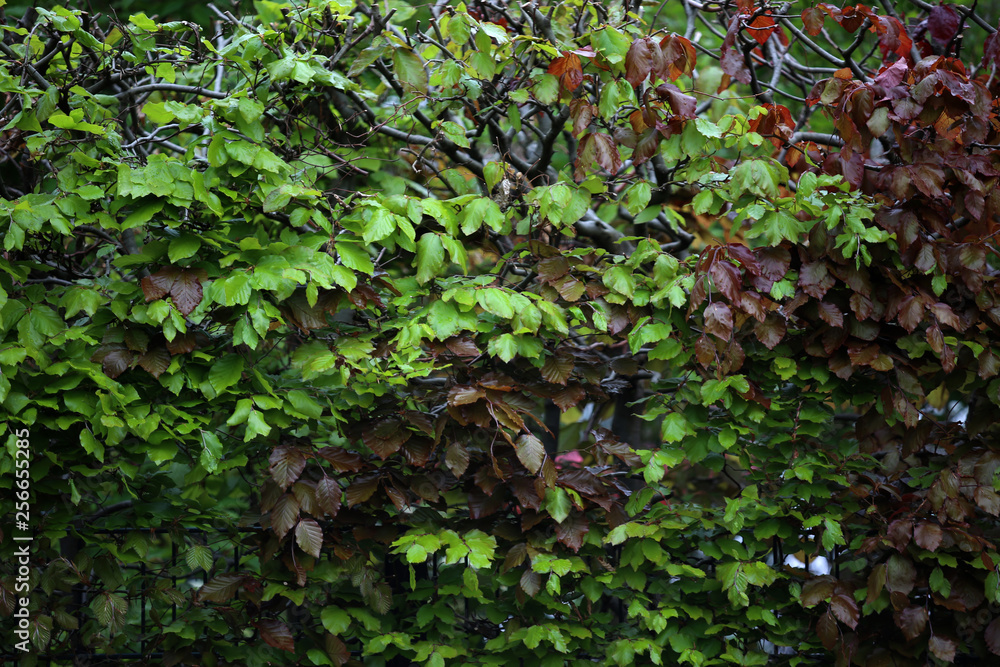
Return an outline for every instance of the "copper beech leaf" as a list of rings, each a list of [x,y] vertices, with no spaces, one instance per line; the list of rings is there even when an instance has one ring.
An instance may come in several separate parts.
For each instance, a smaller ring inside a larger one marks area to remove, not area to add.
[[[305,468],[306,464],[306,459],[298,449],[294,447],[282,445],[275,448],[269,456],[271,477],[283,490],[287,490],[299,477]]]
[[[730,340],[733,330],[733,319],[731,310],[728,306],[720,302],[713,302],[706,307],[704,315],[705,332],[713,335],[722,340]]]
[[[293,494],[285,494],[280,497],[271,510],[271,527],[280,540],[292,529],[298,519],[300,508],[298,501]]]
[[[915,606],[911,605],[900,611],[895,614],[895,620],[896,624],[902,631],[904,635],[908,640],[912,640],[922,634],[927,625],[928,615],[926,608],[921,606]]]
[[[543,443],[536,437],[530,434],[520,435],[515,444],[518,459],[527,470],[533,474],[537,474],[540,469],[545,456],[545,451]]]
[[[852,629],[857,627],[860,614],[860,610],[856,601],[849,595],[839,593],[832,595],[831,602],[831,610],[837,619]]]
[[[323,479],[317,482],[315,495],[317,503],[322,510],[331,518],[337,515],[341,506],[341,501],[342,491],[337,481],[324,475]]]
[[[930,639],[928,647],[932,655],[946,662],[953,662],[955,657],[958,646],[957,642],[953,639],[937,635],[933,635]]]
[[[941,528],[938,524],[926,521],[923,521],[915,527],[913,534],[914,540],[919,546],[932,552],[937,550],[943,538],[943,532]]]
[[[294,640],[291,631],[287,625],[280,621],[272,619],[263,619],[263,620],[251,622],[258,630],[265,643],[272,647],[282,650],[294,653]]]
[[[1000,618],[995,618],[986,628],[984,632],[984,638],[988,648],[993,654],[1000,656]]]
[[[316,558],[319,558],[323,542],[323,533],[321,528],[315,520],[306,518],[299,521],[295,529],[295,536],[296,542],[302,550]]]
[[[236,574],[222,574],[205,583],[198,591],[197,595],[199,600],[220,603],[225,603],[234,598],[244,582],[244,576]]]

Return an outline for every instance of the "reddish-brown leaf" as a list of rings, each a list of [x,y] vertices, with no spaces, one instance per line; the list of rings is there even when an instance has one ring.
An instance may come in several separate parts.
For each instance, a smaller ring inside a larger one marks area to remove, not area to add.
[[[654,66],[659,77],[665,81],[676,81],[680,76],[692,73],[696,64],[696,50],[688,39],[680,35],[669,34],[660,41],[661,60],[654,59]]]
[[[770,37],[777,29],[775,21],[768,14],[761,14],[752,21],[748,23],[745,29],[761,46],[765,45]]]
[[[722,260],[713,262],[709,271],[716,289],[717,289],[729,299],[731,303],[736,304],[740,303],[740,298],[742,283],[742,277],[737,267],[730,262]]]
[[[820,318],[831,326],[839,328],[843,327],[843,315],[839,308],[832,303],[821,301],[817,305]]]
[[[936,635],[933,635],[929,642],[928,647],[932,655],[946,662],[953,662],[957,649],[957,642],[952,639]]]
[[[279,485],[282,490],[287,490],[300,476],[306,465],[306,459],[297,448],[284,445],[280,445],[273,450],[269,458],[270,466],[269,470],[272,478]]]
[[[808,34],[812,36],[818,36],[822,30],[825,17],[824,12],[817,7],[809,7],[802,12],[801,17],[805,29]]]
[[[328,462],[339,472],[355,472],[361,469],[364,465],[361,457],[359,454],[345,450],[339,447],[330,446],[319,449],[316,453],[321,457]]]
[[[592,137],[591,143],[594,147],[594,158],[597,164],[613,175],[617,173],[622,167],[622,163],[618,148],[614,140],[610,135],[603,133],[593,133],[587,136]]]
[[[317,482],[315,494],[317,503],[322,510],[330,517],[335,517],[338,513],[341,506],[342,498],[342,491],[337,481],[324,475],[323,479]]]
[[[786,332],[786,325],[783,318],[775,314],[769,314],[763,322],[759,322],[754,328],[754,332],[759,341],[770,350],[773,350],[782,340]]]
[[[582,82],[583,78],[581,62],[579,56],[574,53],[567,51],[563,51],[563,56],[552,61],[547,71],[550,74],[558,76],[561,84],[566,91],[573,92]]]
[[[834,285],[834,278],[830,275],[825,261],[821,260],[820,261],[808,263],[803,265],[800,270],[799,279],[798,283],[806,293],[818,299],[822,299],[825,294]]]
[[[194,350],[197,346],[195,334],[192,332],[182,333],[177,333],[173,339],[166,342],[167,349],[171,355],[185,354]]]
[[[958,14],[952,6],[948,4],[940,4],[931,9],[927,22],[928,30],[933,38],[939,42],[946,44],[952,40],[959,28],[960,24],[960,18]]]
[[[273,619],[265,619],[251,623],[259,630],[262,639],[270,646],[282,650],[294,653],[294,642],[292,634],[288,626],[281,622]]]
[[[901,300],[898,316],[898,320],[901,326],[911,333],[917,328],[923,318],[924,310],[924,305],[922,299],[912,295],[908,295]]]
[[[589,531],[589,521],[584,513],[573,511],[562,523],[556,524],[556,531],[557,539],[575,552],[578,552],[583,543],[583,539]]]
[[[526,469],[533,474],[537,474],[540,469],[545,456],[545,451],[543,443],[536,437],[530,434],[526,434],[519,437],[515,443],[517,458]]]
[[[1000,656],[1000,618],[995,618],[986,628],[984,632],[984,638],[988,648],[994,654]]]
[[[836,618],[852,629],[855,629],[858,623],[860,612],[857,602],[849,595],[841,593],[837,593],[832,596],[831,603],[831,609]]]
[[[706,307],[704,317],[704,328],[705,332],[713,335],[722,340],[728,340],[732,337],[733,324],[732,312],[728,306],[720,302],[713,302]]]
[[[817,634],[825,648],[832,651],[835,647],[839,636],[839,631],[836,620],[829,610],[819,618],[817,625]]]
[[[651,39],[643,37],[635,40],[630,47],[626,55],[625,61],[626,71],[626,80],[634,87],[644,80],[649,74],[653,66],[653,55],[651,51]],[[659,51],[658,45],[656,50]]]
[[[235,596],[242,585],[244,581],[244,576],[236,574],[221,574],[204,584],[198,591],[197,596],[199,600],[221,603],[227,602]]]
[[[358,476],[348,488],[345,497],[349,508],[370,499],[377,489],[379,480],[378,476],[374,474]]]
[[[907,640],[912,640],[919,636],[924,630],[927,624],[928,618],[928,614],[925,607],[911,605],[893,615],[896,624],[902,631]]]
[[[336,667],[343,667],[350,659],[350,652],[344,642],[334,635],[327,633],[325,636],[325,650],[327,655]]]
[[[695,347],[696,357],[701,365],[707,368],[713,365],[716,359],[716,347],[714,343],[707,335],[702,335],[696,340]]]
[[[906,595],[910,593],[915,585],[916,575],[916,569],[912,562],[908,557],[898,554],[893,554],[889,559],[887,563],[887,572],[886,587],[891,592],[898,592]]]
[[[943,532],[941,528],[938,524],[927,521],[922,521],[916,527],[913,534],[916,544],[925,549],[932,552],[936,550],[942,541],[943,536]]]
[[[294,525],[298,519],[300,510],[300,506],[293,494],[284,494],[277,501],[271,511],[271,527],[279,539],[283,538]]]
[[[319,558],[323,542],[323,535],[322,530],[318,523],[313,519],[306,518],[299,521],[295,529],[295,538],[298,545],[304,552],[309,554],[316,558]]]
[[[546,358],[541,371],[541,375],[546,381],[551,383],[565,385],[572,373],[574,366],[573,358],[569,355],[557,355]]]
[[[803,607],[811,607],[816,605],[825,600],[832,595],[834,584],[834,579],[828,575],[824,575],[815,577],[805,582],[802,587],[800,595],[800,602]]]
[[[889,525],[887,531],[887,536],[892,546],[896,548],[898,552],[902,553],[906,548],[913,536],[913,524],[911,520],[907,518],[893,520]]]
[[[456,441],[449,445],[446,451],[445,462],[448,467],[456,478],[461,477],[468,467],[470,458],[467,448],[462,444]]]
[[[179,312],[186,317],[201,303],[203,292],[199,273],[194,271],[182,271],[178,276],[171,289],[170,293]]]
[[[148,276],[143,278],[140,284],[147,302],[165,297],[171,290],[177,278],[180,273],[180,269],[172,266],[167,266]]]
[[[762,274],[767,278],[773,281],[781,280],[789,270],[791,258],[789,250],[783,247],[765,247],[754,250]]]

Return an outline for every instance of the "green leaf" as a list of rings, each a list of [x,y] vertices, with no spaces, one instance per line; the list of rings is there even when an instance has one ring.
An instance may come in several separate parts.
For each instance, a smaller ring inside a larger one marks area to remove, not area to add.
[[[543,507],[558,523],[562,523],[569,515],[572,503],[564,488],[559,487],[546,488]]]
[[[421,59],[412,49],[404,47],[396,47],[393,51],[393,63],[396,77],[404,84],[422,93],[427,93],[428,78]]]
[[[416,260],[417,270],[417,282],[422,285],[438,275],[446,265],[445,258],[445,251],[440,237],[437,233],[427,232],[422,235],[417,244]]]
[[[220,394],[226,389],[237,384],[240,380],[244,367],[244,362],[242,357],[236,354],[228,354],[215,362],[212,366],[209,372],[209,381],[213,389]]]

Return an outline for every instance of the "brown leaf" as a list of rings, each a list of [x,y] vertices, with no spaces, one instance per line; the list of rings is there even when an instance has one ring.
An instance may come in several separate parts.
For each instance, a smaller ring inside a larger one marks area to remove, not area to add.
[[[561,523],[556,525],[556,534],[559,541],[576,552],[578,552],[583,543],[583,539],[589,531],[589,521],[584,513],[574,511]]]
[[[822,301],[817,304],[820,318],[832,327],[843,328],[843,314],[837,306],[828,302]]]
[[[518,459],[527,470],[533,474],[537,474],[540,469],[545,456],[545,451],[543,443],[536,437],[530,434],[526,434],[519,437],[515,443],[516,452]]]
[[[887,578],[887,569],[885,563],[879,563],[872,568],[867,581],[867,593],[866,602],[869,604],[873,603],[880,595],[885,586]]]
[[[705,332],[713,335],[722,340],[727,341],[732,337],[733,327],[733,323],[732,312],[728,306],[720,302],[713,302],[706,307],[704,315],[704,328]]]
[[[817,625],[817,633],[824,647],[831,651],[835,648],[839,635],[839,630],[835,619],[829,610],[819,618]]]
[[[166,346],[171,355],[175,355],[188,353],[194,350],[197,346],[195,333],[191,332],[185,333],[177,333],[173,340],[167,341]]]
[[[221,574],[204,584],[198,591],[197,596],[199,600],[222,603],[227,602],[234,597],[244,581],[244,576],[236,574]]]
[[[269,458],[270,466],[269,471],[272,478],[283,490],[287,490],[299,477],[305,468],[307,460],[297,448],[285,445],[280,445],[273,450]]]
[[[338,447],[329,446],[317,450],[317,454],[332,465],[339,472],[355,472],[361,469],[364,465],[363,461],[360,455],[355,452],[351,452]]]
[[[593,133],[587,136],[592,137],[592,144],[594,147],[594,158],[598,164],[612,175],[616,174],[622,167],[622,163],[619,151],[614,140],[610,135],[603,133]]]
[[[295,529],[295,534],[296,542],[302,550],[318,559],[323,542],[323,533],[321,527],[314,519],[301,519]]]
[[[911,520],[907,518],[893,520],[889,525],[887,531],[887,536],[891,544],[896,548],[898,552],[902,553],[911,540],[913,535],[913,524]]]
[[[651,39],[643,37],[635,40],[629,48],[625,58],[626,74],[626,80],[634,87],[643,81],[649,74],[653,66],[653,55],[650,48],[651,44]],[[658,45],[656,50],[659,51]]]
[[[263,619],[265,620],[251,622],[259,631],[262,639],[270,646],[282,650],[294,653],[294,642],[291,631],[288,626],[281,622],[273,619]]]
[[[464,473],[469,465],[470,457],[467,448],[462,443],[455,441],[446,450],[445,462],[448,467],[456,478],[460,478]]]
[[[279,539],[283,538],[296,523],[299,516],[300,507],[298,502],[292,494],[284,494],[277,501],[271,511],[271,527]]]
[[[919,546],[932,552],[936,550],[942,541],[943,536],[943,532],[941,528],[938,524],[927,521],[922,521],[916,527],[914,531],[914,540]]]
[[[147,302],[162,298],[169,294],[180,272],[179,267],[167,266],[152,274],[143,278],[140,284]]]
[[[557,355],[546,358],[541,370],[542,377],[547,381],[556,384],[565,385],[572,373],[574,366],[574,362],[572,356],[568,355]]]
[[[367,501],[374,494],[378,487],[379,477],[375,474],[369,474],[360,476],[354,479],[352,483],[348,488],[346,492],[346,500],[349,507],[352,507],[360,503]]]
[[[787,248],[781,247],[766,247],[754,249],[762,275],[773,281],[781,280],[786,274],[790,266],[791,257]]]
[[[328,656],[336,667],[343,667],[350,659],[350,651],[341,639],[331,634],[327,633],[325,636],[325,651]]]
[[[317,482],[315,494],[317,503],[322,510],[331,518],[337,515],[341,506],[341,501],[342,491],[337,481],[324,475],[323,479]]]
[[[822,299],[826,293],[834,285],[834,279],[830,275],[825,260],[805,264],[801,267],[799,277],[798,283],[806,293],[818,299]]]
[[[960,23],[960,18],[958,14],[952,6],[948,4],[941,4],[931,8],[927,23],[928,31],[934,39],[943,44],[950,42],[959,29]]]
[[[831,596],[834,586],[834,581],[832,577],[825,575],[816,577],[805,582],[802,587],[800,595],[800,602],[803,607],[813,607]]]
[[[448,400],[448,404],[454,406],[463,405],[473,403],[480,399],[485,397],[485,393],[480,389],[476,387],[464,385],[460,385],[452,388],[449,393]]]
[[[887,574],[886,587],[891,592],[898,592],[906,595],[910,593],[915,585],[916,575],[916,569],[912,562],[909,558],[899,554],[893,554],[889,559],[887,565]]]
[[[936,635],[931,637],[928,646],[930,652],[937,658],[946,662],[953,662],[957,649],[957,643],[952,639]]]
[[[540,591],[540,574],[529,568],[523,572],[519,582],[520,587],[529,597],[533,597]]]
[[[920,635],[924,630],[927,624],[928,618],[928,613],[925,607],[911,605],[893,615],[897,626],[902,630],[905,637],[911,641]]]
[[[818,36],[822,30],[825,17],[824,13],[817,7],[810,7],[802,11],[801,18],[805,29],[808,34],[812,36]]]
[[[169,367],[170,361],[170,356],[165,347],[156,347],[139,357],[138,362],[139,366],[157,378]]]
[[[1000,656],[1000,618],[996,618],[987,626],[984,632],[984,638],[988,648],[994,654]]]
[[[568,51],[563,51],[563,56],[554,60],[548,68],[547,73],[555,75],[559,77],[562,87],[567,91],[572,92],[581,84],[583,79],[582,66],[579,56]]]
[[[855,629],[859,621],[860,610],[855,600],[850,595],[838,593],[832,596],[831,603],[831,609],[834,615],[843,623],[852,629]]]
[[[731,263],[726,261],[714,261],[709,271],[713,281],[715,288],[721,292],[734,304],[739,304],[742,285],[742,277],[737,267]]]
[[[194,271],[182,271],[178,276],[170,291],[173,300],[179,312],[185,316],[189,315],[200,303],[203,296],[203,292],[199,274]]]
[[[755,327],[754,332],[759,341],[770,350],[773,350],[782,340],[786,332],[786,325],[783,318],[775,314],[769,314],[763,322],[759,322]]]
[[[994,516],[1000,516],[1000,496],[993,489],[986,486],[978,486],[974,493],[974,498],[977,505],[985,511]]]

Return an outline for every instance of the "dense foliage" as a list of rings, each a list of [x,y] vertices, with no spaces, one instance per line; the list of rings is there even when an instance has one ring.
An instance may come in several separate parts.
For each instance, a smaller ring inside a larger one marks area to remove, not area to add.
[[[996,276],[1000,204],[1000,37],[975,6],[883,3],[880,7],[723,2],[405,4],[257,1],[255,17],[213,7],[217,35],[194,23],[138,14],[119,24],[63,7],[31,9],[4,24],[0,46],[0,426],[9,456],[0,461],[0,488],[13,489],[19,429],[31,433],[31,661],[42,655],[143,653],[150,664],[258,665],[917,664],[994,660],[1000,653],[1000,443],[1000,296]],[[4,524],[0,614],[16,609],[13,524]]]

